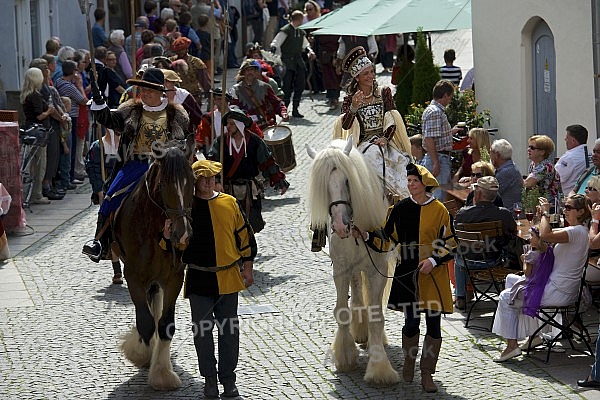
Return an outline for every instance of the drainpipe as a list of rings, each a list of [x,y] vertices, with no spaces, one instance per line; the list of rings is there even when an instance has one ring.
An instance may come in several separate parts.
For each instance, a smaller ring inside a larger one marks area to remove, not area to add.
[[[600,132],[600,0],[592,0],[592,33],[593,55],[594,84],[595,94],[596,124],[596,137],[599,137],[597,132]]]

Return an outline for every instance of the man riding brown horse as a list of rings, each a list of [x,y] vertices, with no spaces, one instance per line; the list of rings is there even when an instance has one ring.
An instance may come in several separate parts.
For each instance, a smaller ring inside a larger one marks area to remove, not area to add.
[[[124,199],[134,188],[136,184],[146,172],[153,157],[152,152],[171,139],[183,140],[186,136],[185,129],[188,125],[188,115],[181,106],[169,102],[165,96],[164,75],[160,69],[148,68],[144,73],[141,80],[135,79],[128,80],[127,84],[139,86],[141,93],[140,99],[131,99],[124,103],[115,111],[110,111],[94,81],[92,86],[93,102],[90,108],[95,115],[99,123],[121,134],[119,150],[119,159],[114,167],[112,175],[104,186],[109,186],[99,211],[95,239],[83,245],[83,253],[89,256],[92,261],[97,262],[108,254],[110,215],[118,209]]]

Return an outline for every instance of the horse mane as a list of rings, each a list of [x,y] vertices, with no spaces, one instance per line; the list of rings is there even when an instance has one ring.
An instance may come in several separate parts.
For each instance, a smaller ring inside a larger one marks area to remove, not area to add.
[[[372,229],[380,227],[384,224],[388,205],[384,195],[383,184],[373,171],[366,164],[361,153],[353,147],[348,157],[343,151],[346,141],[338,139],[332,141],[330,146],[319,152],[314,158],[309,179],[308,195],[311,212],[311,224],[313,228],[323,228],[327,226],[330,217],[329,212],[330,199],[328,189],[331,172],[335,169],[341,170],[347,178],[353,211],[354,223],[361,229]]]
[[[166,149],[165,153],[160,162],[161,166],[160,171],[160,179],[157,180],[156,185],[161,180],[163,184],[168,183],[175,183],[180,184],[180,187],[184,187],[186,180],[189,182],[194,180],[191,168],[190,168],[188,159],[185,157],[185,153],[178,147],[170,147]]]

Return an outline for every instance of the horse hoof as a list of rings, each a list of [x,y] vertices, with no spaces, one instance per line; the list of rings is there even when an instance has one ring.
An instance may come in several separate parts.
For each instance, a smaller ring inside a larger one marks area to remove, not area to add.
[[[149,383],[152,388],[156,390],[166,391],[178,389],[181,385],[181,381],[177,374],[172,371],[165,369],[157,371],[152,371],[149,375]]]

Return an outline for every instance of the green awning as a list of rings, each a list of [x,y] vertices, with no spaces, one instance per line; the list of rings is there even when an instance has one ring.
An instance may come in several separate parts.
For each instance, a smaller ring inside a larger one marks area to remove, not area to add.
[[[347,35],[362,36],[392,34],[415,32],[419,26],[425,31],[443,31],[467,28],[471,28],[471,0],[355,0],[347,5],[301,26],[304,29],[311,29],[313,35]]]

